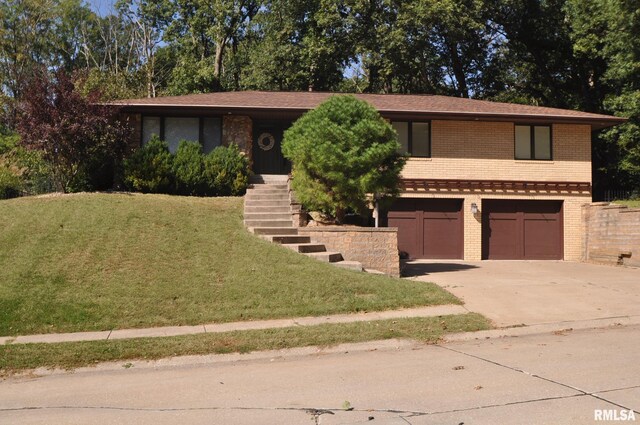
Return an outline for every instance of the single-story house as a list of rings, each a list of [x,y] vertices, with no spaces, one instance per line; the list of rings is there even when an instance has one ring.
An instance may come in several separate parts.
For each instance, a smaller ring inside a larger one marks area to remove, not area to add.
[[[577,111],[431,95],[354,94],[375,107],[396,129],[402,148],[411,155],[403,171],[403,189],[401,197],[386,214],[386,225],[398,228],[398,248],[414,258],[479,260],[484,259],[522,259],[579,260],[581,255],[581,205],[591,202],[591,132],[625,122],[621,118]],[[244,91],[139,99],[123,101],[123,113],[128,114],[136,125],[138,137],[134,143],[143,144],[155,133],[167,141],[173,150],[181,139],[200,140],[205,151],[230,143],[237,143],[252,160],[253,171],[257,174],[288,174],[291,168],[279,149],[283,132],[296,119],[328,98],[332,93],[310,92],[272,92]]]

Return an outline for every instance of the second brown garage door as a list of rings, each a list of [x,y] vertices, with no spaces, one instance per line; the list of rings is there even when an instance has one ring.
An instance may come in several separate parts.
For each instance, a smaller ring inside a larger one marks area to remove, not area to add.
[[[562,201],[531,201],[483,200],[482,204],[483,232],[483,259],[511,260],[515,259],[536,260],[544,259],[559,260],[563,258],[563,240]]]
[[[397,199],[388,213],[388,227],[398,227],[398,249],[413,259],[423,258],[430,259],[463,259],[463,233],[462,200],[452,199],[405,199]]]

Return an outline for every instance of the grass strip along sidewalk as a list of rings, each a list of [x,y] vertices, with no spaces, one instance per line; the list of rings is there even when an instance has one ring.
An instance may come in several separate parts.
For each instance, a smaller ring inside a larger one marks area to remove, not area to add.
[[[175,356],[232,353],[245,353],[253,351],[312,346],[329,346],[338,344],[390,339],[413,339],[430,343],[436,342],[446,333],[466,332],[490,329],[491,325],[483,316],[473,313],[468,314],[419,318],[394,319],[364,322],[333,324],[260,330],[238,331],[210,334],[191,335],[172,337],[61,343],[51,344],[24,344],[0,346],[0,375],[6,375],[33,368],[42,367],[70,369],[108,361],[120,361],[140,359],[151,360]]]

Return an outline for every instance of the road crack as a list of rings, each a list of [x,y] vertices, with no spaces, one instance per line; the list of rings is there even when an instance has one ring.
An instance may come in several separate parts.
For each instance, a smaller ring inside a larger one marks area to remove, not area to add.
[[[604,392],[610,392],[618,390],[630,389],[640,387],[640,386],[633,386],[625,388],[605,390],[606,391],[589,392],[573,386],[533,373],[511,366],[507,365],[479,356],[441,345],[437,345],[437,347],[479,360],[485,362],[523,374],[538,379],[576,391],[580,393],[568,396],[553,397],[546,399],[528,400],[520,402],[502,404],[502,406],[541,401],[576,397],[589,396],[611,404],[626,410],[632,410],[636,413],[640,413],[640,412],[605,398],[598,395]],[[492,408],[497,406],[488,406]]]

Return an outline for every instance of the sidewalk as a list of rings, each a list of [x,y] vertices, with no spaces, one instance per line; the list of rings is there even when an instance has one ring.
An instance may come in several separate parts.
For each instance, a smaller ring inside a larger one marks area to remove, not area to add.
[[[125,329],[88,332],[41,334],[20,336],[14,337],[10,336],[0,337],[0,345],[13,344],[40,343],[52,343],[105,340],[174,336],[249,330],[282,328],[298,326],[310,326],[326,324],[348,323],[391,319],[429,317],[470,313],[465,307],[458,305],[441,305],[435,306],[377,312],[332,315],[316,317],[305,317],[269,320],[236,322],[187,326],[178,326],[132,329]]]

